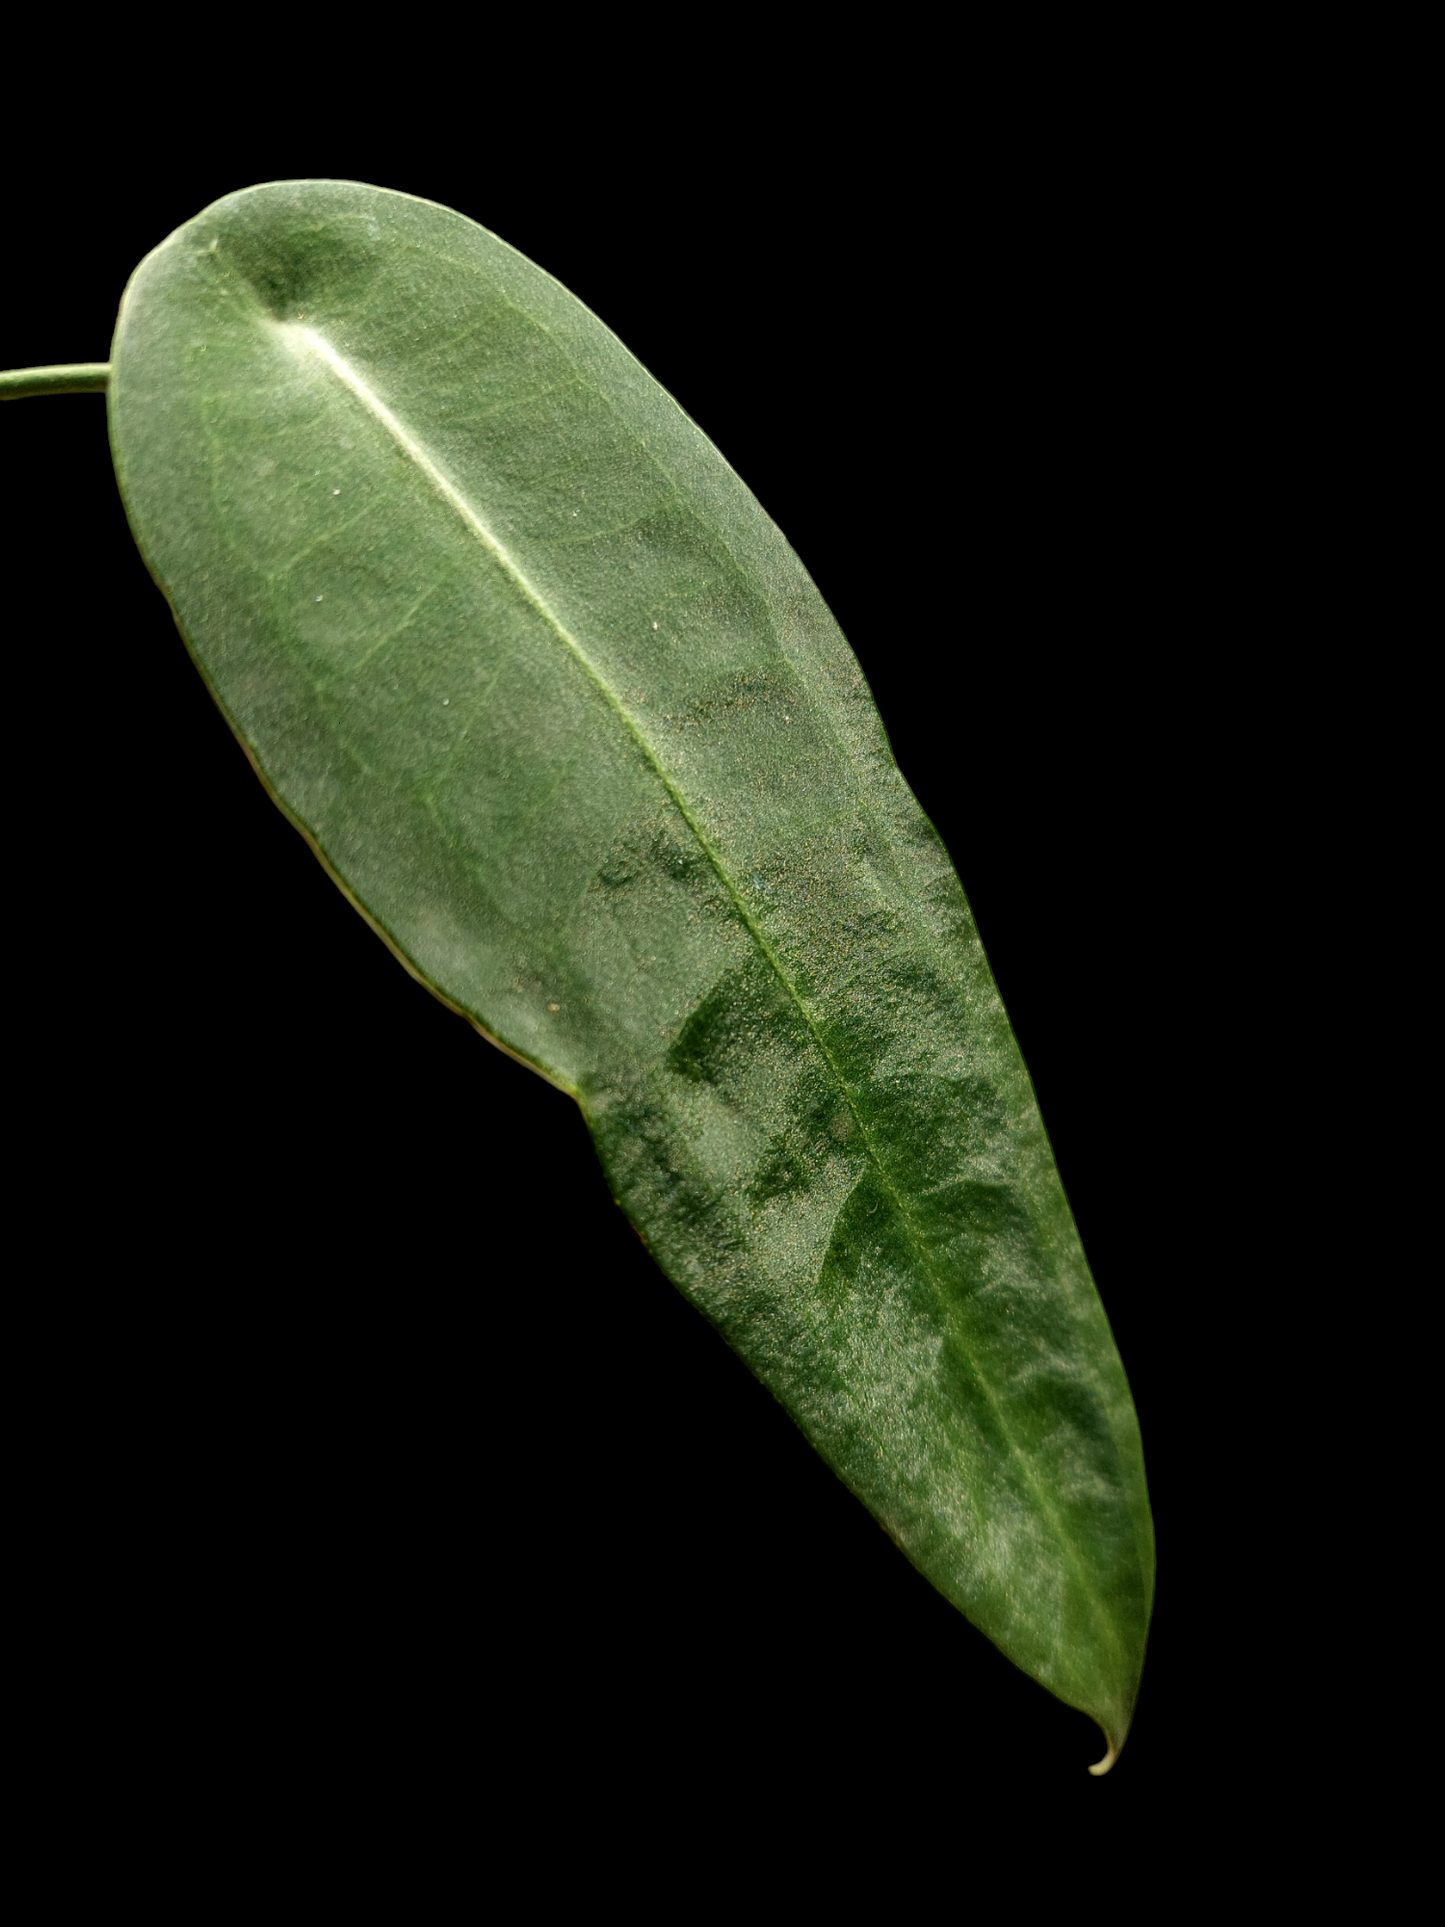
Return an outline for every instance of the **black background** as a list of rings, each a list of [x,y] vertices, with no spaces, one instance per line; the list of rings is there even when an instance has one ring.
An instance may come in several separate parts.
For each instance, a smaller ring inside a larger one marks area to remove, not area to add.
[[[1244,1280],[1255,1150],[1222,1142],[1242,1059],[1267,1048],[1235,990],[1252,948],[1237,896],[1242,815],[1258,783],[1240,691],[1239,583],[1258,528],[1211,480],[1241,434],[1268,460],[1268,430],[1235,403],[1230,331],[1258,265],[1223,238],[1209,181],[1095,128],[1041,155],[942,123],[818,110],[796,140],[708,129],[595,115],[561,147],[480,114],[459,134],[455,90],[435,126],[413,111],[389,131],[333,105],[308,135],[190,108],[186,127],[93,150],[83,206],[60,167],[23,169],[7,217],[23,295],[0,308],[0,366],[105,357],[119,293],[140,256],[216,196],[257,180],[321,174],[370,180],[460,208],[556,274],[617,332],[723,450],[796,546],[861,658],[904,772],[956,859],[1011,1014],[1137,1398],[1159,1531],[1159,1602],[1135,1733],[1113,1775],[1090,1780],[1098,1732],[1014,1670],[916,1575],[650,1260],[610,1200],[578,1112],[430,999],[362,926],[258,786],[195,673],[125,528],[96,396],[16,403],[1,412],[11,703],[12,1115],[17,1265],[7,1347],[19,1427],[19,1545],[38,1799],[80,1808],[146,1765],[170,1799],[190,1775],[258,1772],[277,1826],[353,1775],[377,1795],[419,1786],[444,1837],[498,1797],[572,1821],[610,1799],[642,1830],[681,1805],[750,1821],[815,1810],[877,1831],[886,1800],[951,1816],[993,1791],[1122,1842],[1144,1824],[1197,1828],[1201,1790],[1227,1777],[1241,1827],[1272,1768],[1256,1689],[1242,1740],[1237,1651],[1249,1493],[1222,1438],[1253,1422],[1249,1371],[1218,1372],[1221,1279]]]

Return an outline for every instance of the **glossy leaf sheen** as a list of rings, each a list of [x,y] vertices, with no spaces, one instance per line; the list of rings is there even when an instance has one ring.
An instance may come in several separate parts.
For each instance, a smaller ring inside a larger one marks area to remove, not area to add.
[[[796,555],[721,455],[606,328],[550,277],[474,223],[437,206],[352,183],[266,185],[219,201],[147,258],[128,287],[114,343],[109,407],[116,466],[134,529],[203,674],[269,788],[370,923],[436,994],[582,1104],[615,1195],[666,1272],[723,1333],[920,1570],[1017,1663],[1123,1743],[1138,1685],[1153,1586],[1152,1536],[1135,1412],[1020,1058],[950,859],[901,777],[856,661]],[[949,564],[859,476],[858,535],[896,550],[900,631],[946,619],[936,593]]]

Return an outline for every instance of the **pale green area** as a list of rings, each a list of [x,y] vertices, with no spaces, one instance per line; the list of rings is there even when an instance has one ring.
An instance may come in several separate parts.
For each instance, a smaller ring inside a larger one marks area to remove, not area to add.
[[[1153,1544],[1136,1417],[1017,1049],[950,859],[901,778],[857,663],[796,555],[724,459],[605,327],[549,276],[455,212],[359,185],[308,182],[267,185],[219,201],[145,260],[128,287],[114,343],[109,406],[116,466],[136,535],[207,681],[274,794],[369,921],[437,994],[580,1101],[617,1197],[666,1272],[724,1334],[918,1567],[1017,1663],[1123,1743],[1137,1690],[1152,1596]],[[897,647],[941,619],[912,554],[900,589]],[[877,505],[859,488],[860,541]]]

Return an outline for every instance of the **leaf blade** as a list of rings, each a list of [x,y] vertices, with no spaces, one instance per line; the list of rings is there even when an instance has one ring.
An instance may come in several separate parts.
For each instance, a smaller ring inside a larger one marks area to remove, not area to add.
[[[897,771],[861,673],[800,563],[724,460],[593,315],[504,244],[449,211],[348,183],[290,183],[230,196],[179,231],[136,271],[117,329],[110,408],[117,469],[134,528],[208,682],[280,802],[363,913],[423,981],[506,1048],[579,1098],[616,1194],[670,1275],[719,1327],[918,1566],[1023,1668],[1101,1722],[1116,1753],[1128,1728],[1152,1599],[1152,1539],[1134,1411],[1020,1059],[952,865]]]

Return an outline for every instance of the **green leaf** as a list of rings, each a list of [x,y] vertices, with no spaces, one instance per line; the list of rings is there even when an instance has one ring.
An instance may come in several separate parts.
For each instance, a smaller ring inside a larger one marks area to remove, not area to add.
[[[202,673],[269,789],[347,894],[413,973],[495,1042],[577,1097],[616,1196],[666,1272],[728,1339],[917,1567],[1022,1668],[1100,1723],[1116,1756],[1135,1701],[1153,1593],[1152,1533],[1135,1412],[1021,1060],[952,864],[899,773],[858,665],[796,555],[724,459],[606,328],[550,277],[468,219],[429,203],[345,182],[267,185],[222,199],[146,258],[127,289],[114,343],[108,408],[117,470],[134,530]],[[929,574],[903,556],[919,597]]]

